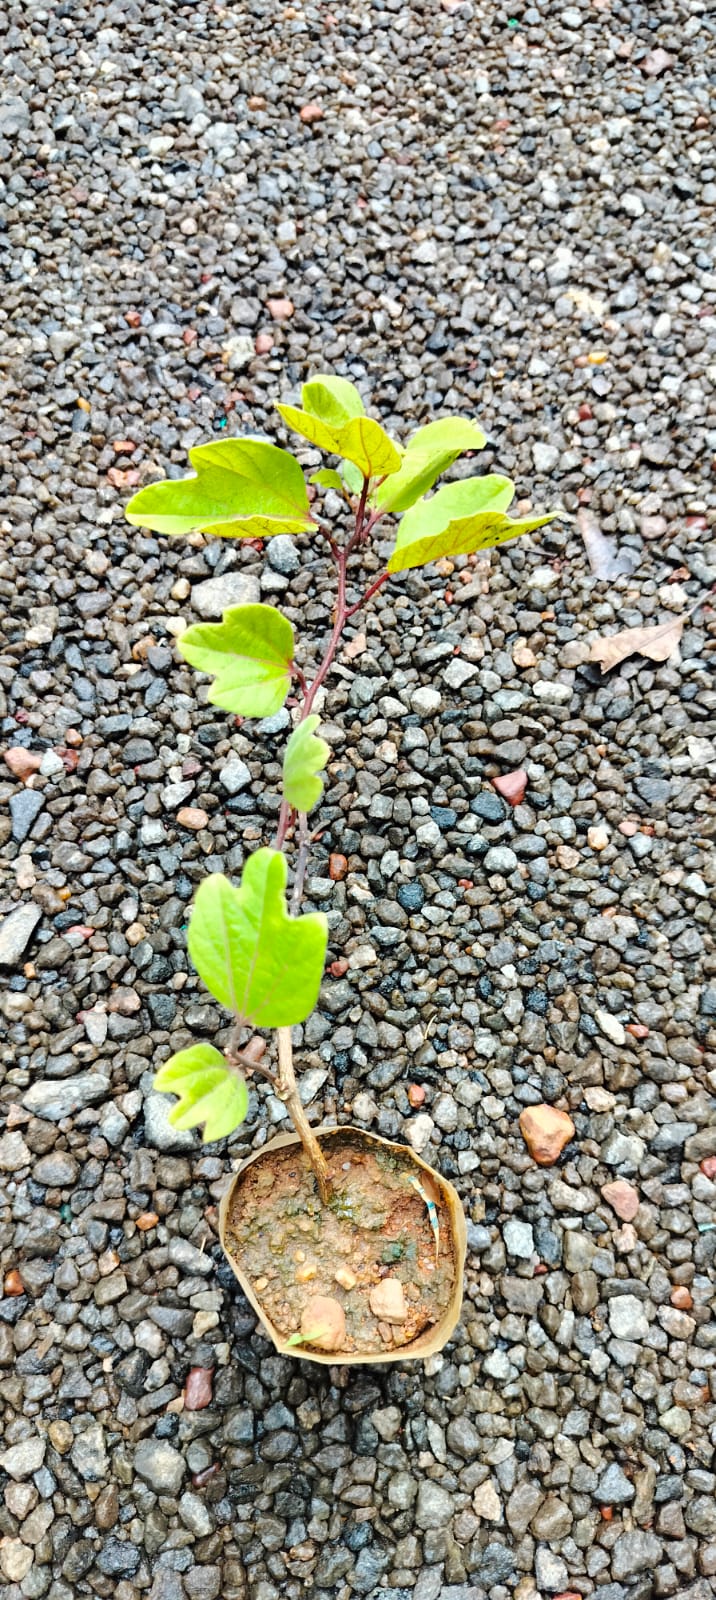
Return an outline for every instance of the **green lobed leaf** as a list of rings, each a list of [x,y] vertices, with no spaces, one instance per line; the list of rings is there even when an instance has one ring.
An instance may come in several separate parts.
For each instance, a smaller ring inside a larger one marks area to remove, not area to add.
[[[172,1056],[155,1076],[153,1085],[156,1090],[176,1093],[179,1102],[169,1111],[169,1122],[178,1129],[185,1130],[204,1123],[203,1142],[228,1137],[245,1119],[250,1101],[245,1080],[230,1069],[221,1053],[208,1043],[198,1043]]]
[[[300,465],[289,452],[258,438],[237,438],[217,441],[189,450],[189,460],[197,475],[179,480],[165,480],[142,489],[130,500],[125,513],[129,522],[165,535],[184,535],[194,530],[226,537],[268,537],[281,532],[300,532],[312,526],[306,484]]]
[[[371,497],[371,504],[386,513],[404,511],[431,488],[439,476],[466,450],[481,450],[487,441],[485,435],[476,423],[468,419],[456,417],[439,419],[417,430],[408,440],[399,472],[375,489]]]
[[[358,468],[364,477],[380,477],[399,471],[402,458],[400,451],[376,420],[363,416],[358,416],[342,424],[328,424],[315,414],[280,402],[276,407],[288,426],[321,449],[344,458]]]
[[[288,620],[272,605],[256,604],[226,609],[220,623],[205,623],[192,626],[176,639],[179,652],[194,668],[216,677],[208,695],[208,701],[237,715],[266,718],[282,708],[290,687],[294,642],[293,629]]]
[[[319,802],[323,791],[323,781],[316,775],[325,768],[330,754],[330,748],[324,739],[316,736],[315,731],[320,722],[320,717],[314,713],[300,723],[291,734],[286,747],[283,770],[283,791],[286,801],[297,811],[307,813]]]
[[[304,410],[325,423],[330,427],[342,426],[354,418],[365,415],[365,408],[361,397],[356,387],[346,379],[325,374],[319,374],[302,386],[301,397]]]
[[[289,918],[285,900],[287,869],[283,853],[264,847],[247,859],[239,888],[219,873],[208,876],[198,887],[189,927],[188,940],[189,955],[204,984],[224,1008],[246,1023],[259,1028],[278,1028],[303,1021],[315,1005],[322,977],[327,939],[327,922],[320,912]]]
[[[406,512],[399,525],[396,544],[388,563],[388,572],[399,572],[447,556],[453,556],[491,547],[524,534],[552,520],[553,513],[513,520],[503,513],[513,498],[514,487],[510,480],[494,475],[470,479],[446,486],[429,499],[421,501]]]

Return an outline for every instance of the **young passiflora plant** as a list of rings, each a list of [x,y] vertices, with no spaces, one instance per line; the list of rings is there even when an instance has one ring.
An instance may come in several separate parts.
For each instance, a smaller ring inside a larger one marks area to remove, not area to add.
[[[228,438],[189,450],[194,477],[158,482],[139,491],[126,507],[129,522],[172,537],[196,532],[228,538],[268,538],[277,534],[319,533],[326,537],[338,572],[333,631],[311,678],[296,664],[294,632],[290,622],[272,605],[256,604],[227,608],[220,623],[191,626],[176,640],[179,651],[190,664],[213,678],[208,700],[241,718],[275,715],[294,686],[298,688],[298,718],[286,745],[278,826],[273,848],[261,848],[247,859],[238,887],[221,874],[207,876],[195,896],[188,934],[189,955],[207,989],[235,1021],[230,1044],[224,1053],[201,1041],[173,1056],[157,1073],[154,1086],[178,1096],[169,1119],[180,1130],[204,1124],[204,1141],[229,1136],[248,1114],[247,1073],[261,1071],[284,1102],[307,1151],[324,1201],[328,1195],[327,1164],[303,1109],[293,1071],[290,1027],[305,1020],[316,1003],[325,964],[328,924],[323,913],[299,914],[310,842],[307,817],[321,797],[330,746],[317,734],[320,718],[311,708],[334,660],[347,620],[395,574],[436,560],[486,549],[542,526],[552,513],[512,520],[506,513],[515,493],[511,480],[497,475],[461,479],[430,493],[437,479],[464,451],[480,451],[487,441],[477,423],[465,418],[443,418],[421,427],[401,447],[366,412],[357,388],[346,379],[321,374],[302,387],[302,408],[278,404],[283,421],[312,444],[339,459],[339,467],[322,469],[309,480],[320,489],[338,490],[352,510],[352,528],[342,545],[313,511],[302,469],[292,454],[259,437]],[[348,565],[384,517],[400,518],[387,566],[358,599],[348,600]],[[278,1030],[278,1071],[263,1063],[253,1041],[241,1047],[244,1030]],[[291,910],[286,905],[286,841],[293,828],[297,844]]]

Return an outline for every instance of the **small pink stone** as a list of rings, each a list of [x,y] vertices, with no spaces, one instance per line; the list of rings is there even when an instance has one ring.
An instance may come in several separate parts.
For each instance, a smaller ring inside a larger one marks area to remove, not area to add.
[[[271,317],[277,321],[281,321],[289,319],[294,313],[295,308],[292,300],[285,298],[278,298],[267,300],[267,309]]]
[[[273,335],[267,331],[263,331],[258,334],[255,339],[255,350],[257,354],[261,355],[269,353],[273,347]]]
[[[637,1213],[640,1202],[640,1198],[637,1190],[623,1179],[618,1179],[602,1186],[601,1191],[602,1196],[621,1219],[626,1222],[630,1222]]]
[[[186,1380],[184,1394],[184,1409],[188,1411],[195,1411],[206,1408],[212,1402],[213,1392],[213,1370],[197,1367],[190,1369]]]
[[[509,773],[500,775],[491,780],[493,788],[512,806],[520,804],[524,797],[528,780],[527,773],[522,768]]]
[[[41,754],[22,747],[12,747],[4,752],[3,757],[5,763],[15,777],[24,781],[32,774],[38,770],[41,764],[42,758]]]

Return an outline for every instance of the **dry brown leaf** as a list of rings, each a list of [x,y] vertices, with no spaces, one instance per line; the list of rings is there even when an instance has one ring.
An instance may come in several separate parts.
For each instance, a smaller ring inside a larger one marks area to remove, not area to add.
[[[602,675],[634,654],[640,654],[656,662],[664,662],[673,654],[680,642],[686,616],[672,616],[666,622],[656,626],[630,628],[613,635],[596,639],[592,645],[589,659],[600,663]]]

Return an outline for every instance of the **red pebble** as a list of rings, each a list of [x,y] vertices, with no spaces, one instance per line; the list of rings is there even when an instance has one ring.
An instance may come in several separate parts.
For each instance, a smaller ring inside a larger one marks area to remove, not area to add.
[[[631,1023],[626,1025],[625,1031],[638,1040],[643,1040],[649,1036],[649,1031],[648,1025],[636,1023]]]
[[[524,797],[528,780],[526,771],[518,769],[512,772],[491,779],[492,785],[499,794],[512,806],[520,804]]]
[[[194,1367],[189,1372],[186,1380],[184,1392],[184,1409],[190,1411],[195,1411],[207,1407],[211,1402],[213,1394],[213,1369]]]
[[[474,886],[473,880],[463,878],[458,880],[458,886],[463,889],[466,890],[472,889]]]
[[[18,1269],[12,1269],[5,1274],[3,1286],[5,1297],[17,1297],[22,1296],[25,1292],[24,1286]]]
[[[408,1097],[410,1105],[415,1109],[423,1105],[426,1097],[424,1087],[419,1084],[411,1084],[408,1089]]]
[[[342,881],[346,876],[348,869],[348,863],[346,857],[341,854],[331,854],[329,861],[329,876],[334,881]]]
[[[347,960],[343,959],[337,959],[329,965],[328,971],[334,978],[340,978],[347,972],[349,964]]]
[[[700,1163],[700,1170],[709,1180],[716,1180],[716,1154],[703,1159]]]
[[[322,119],[324,115],[323,108],[314,101],[303,106],[300,111],[300,120],[305,124],[309,125]]]
[[[670,1300],[672,1305],[680,1310],[687,1311],[691,1309],[693,1305],[693,1299],[689,1290],[684,1286],[677,1286],[670,1292]]]
[[[592,419],[593,414],[590,405],[585,402],[580,404],[578,412],[579,419],[583,421]]]

